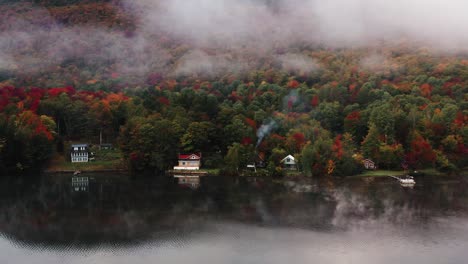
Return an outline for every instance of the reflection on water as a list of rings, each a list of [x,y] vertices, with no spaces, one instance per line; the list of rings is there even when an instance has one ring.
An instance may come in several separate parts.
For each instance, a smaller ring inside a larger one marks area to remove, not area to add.
[[[175,180],[176,178],[179,185],[179,186],[183,187],[187,187],[196,190],[194,189],[198,189],[200,186],[200,180],[201,182],[200,176],[196,175],[174,175]]]
[[[389,179],[357,179],[296,182],[292,181],[275,181],[258,178],[243,179],[214,177],[191,179],[180,177],[155,180],[132,180],[124,175],[96,175],[86,174],[79,177],[64,175],[47,176],[34,181],[18,179],[2,180],[0,187],[0,263],[245,263],[463,263],[468,255],[468,198],[466,183],[456,178],[417,178],[418,183],[413,189],[403,188],[396,181]]]
[[[78,192],[82,192],[89,191],[89,179],[88,177],[74,176],[71,179],[71,186],[73,191]]]

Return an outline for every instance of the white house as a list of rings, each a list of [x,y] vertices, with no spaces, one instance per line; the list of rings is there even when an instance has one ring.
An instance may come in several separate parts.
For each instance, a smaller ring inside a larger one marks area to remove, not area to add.
[[[288,156],[281,160],[281,165],[282,163],[283,168],[291,170],[296,170],[297,168],[297,162],[295,158],[291,155],[288,155]]]
[[[70,156],[71,154],[71,162],[73,163],[88,162],[89,160],[89,148],[88,144],[73,144],[71,147]]]
[[[178,162],[178,166],[174,166],[174,170],[199,170],[201,165],[201,153],[197,153],[199,154],[179,154]]]

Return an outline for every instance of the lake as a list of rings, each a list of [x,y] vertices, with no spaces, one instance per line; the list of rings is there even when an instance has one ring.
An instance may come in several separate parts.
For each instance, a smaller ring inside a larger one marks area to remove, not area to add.
[[[172,178],[132,180],[124,175],[83,174],[81,178],[74,178],[70,175],[54,175],[25,179],[1,179],[0,192],[0,264],[16,263],[44,264],[63,263],[222,263],[357,263],[361,264],[384,263],[468,263],[468,183],[462,177],[418,177],[415,188],[404,188],[392,178],[373,178],[331,179],[294,181],[248,178],[203,177],[200,181],[179,182]]]

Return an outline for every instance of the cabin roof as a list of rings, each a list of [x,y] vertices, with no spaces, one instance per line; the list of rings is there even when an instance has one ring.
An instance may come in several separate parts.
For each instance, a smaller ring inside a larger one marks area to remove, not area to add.
[[[198,154],[192,153],[190,154],[179,154],[179,160],[200,160],[201,158],[201,153],[196,153]]]
[[[290,155],[286,156],[283,160],[282,158],[281,162],[285,162],[289,157],[292,161],[296,161],[295,160],[294,156]]]
[[[72,144],[71,146],[72,148],[77,147],[87,147],[90,145],[86,144]]]

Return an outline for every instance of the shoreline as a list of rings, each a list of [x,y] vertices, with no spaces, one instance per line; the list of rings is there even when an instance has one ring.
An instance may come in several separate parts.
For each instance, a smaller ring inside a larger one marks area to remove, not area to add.
[[[110,168],[106,169],[77,169],[73,170],[67,169],[47,169],[42,172],[48,174],[72,174],[78,170],[82,173],[130,173],[130,170],[126,169],[118,168]],[[410,173],[407,171],[375,170],[377,171],[367,171],[361,174],[341,177],[335,177],[338,178],[376,178],[392,176],[400,177]],[[219,176],[219,174],[203,170],[197,171],[180,171],[169,170],[165,173],[172,176],[175,174],[186,175],[209,176]],[[444,176],[449,176],[451,175],[446,173],[435,171],[437,170],[429,169],[427,170],[420,170],[421,176],[426,175],[443,177]],[[287,174],[280,178],[291,180],[293,179],[316,178],[314,177],[308,177],[303,174],[295,172],[294,174],[289,175]],[[238,175],[234,177],[261,177],[274,178],[273,176],[257,175],[252,175],[246,176],[242,175]],[[461,177],[468,175],[468,170],[463,170],[452,175],[463,176]],[[468,183],[468,178],[466,180]]]
[[[125,169],[93,169],[89,170],[80,170],[82,174],[83,173],[108,173],[117,172],[122,173],[129,172],[129,170]],[[69,173],[73,174],[76,170],[45,170],[44,173],[47,174],[69,174]]]

